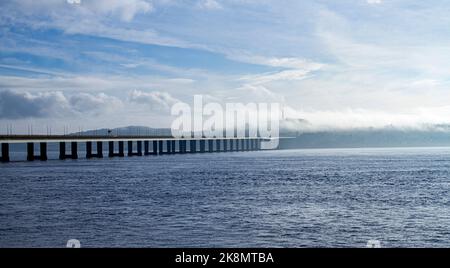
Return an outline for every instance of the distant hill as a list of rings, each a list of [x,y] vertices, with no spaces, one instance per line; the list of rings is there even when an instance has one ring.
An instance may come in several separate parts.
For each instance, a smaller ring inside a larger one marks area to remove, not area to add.
[[[171,135],[171,130],[168,128],[154,128],[139,126],[129,126],[125,127],[110,129],[102,128],[104,129],[91,130],[80,132],[71,133],[70,135],[79,136],[104,136],[108,135],[123,136],[166,136]]]

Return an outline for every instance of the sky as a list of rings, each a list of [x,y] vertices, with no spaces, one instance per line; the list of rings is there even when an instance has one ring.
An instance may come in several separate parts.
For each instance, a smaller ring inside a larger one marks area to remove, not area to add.
[[[170,107],[180,101],[192,104],[194,95],[201,94],[206,101],[223,103],[232,102],[278,102],[285,108],[285,117],[293,120],[290,128],[302,130],[363,128],[392,126],[401,127],[418,127],[450,123],[450,6],[447,1],[381,0],[299,1],[293,0],[59,0],[1,0],[0,5],[0,133],[6,133],[7,126],[12,125],[16,132],[27,132],[31,124],[35,133],[44,133],[49,126],[54,133],[61,133],[65,127],[70,131],[138,125],[156,127],[169,127],[172,119]],[[296,124],[294,119],[305,119],[309,125]]]

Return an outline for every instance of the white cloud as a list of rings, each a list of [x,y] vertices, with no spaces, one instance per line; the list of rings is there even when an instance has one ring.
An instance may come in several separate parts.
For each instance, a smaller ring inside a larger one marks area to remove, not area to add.
[[[382,2],[382,0],[367,0],[367,3],[370,4],[381,4]]]
[[[81,4],[81,0],[67,0],[67,3],[72,4]]]
[[[159,110],[161,109],[165,110],[169,110],[171,106],[180,101],[169,94],[170,93],[164,92],[155,91],[149,92],[145,92],[137,90],[132,90],[129,95],[129,101],[132,102],[146,105],[155,110]]]
[[[113,96],[106,95],[105,93],[100,93],[95,95],[86,93],[80,93],[69,97],[69,102],[73,109],[81,113],[89,112],[98,113],[110,112],[115,111],[123,107],[122,101],[117,98]]]
[[[250,84],[257,85],[271,83],[269,82],[281,81],[302,80],[306,78],[309,71],[299,69],[301,70],[286,70],[278,72],[269,73],[254,75],[250,75],[242,77],[240,80],[245,81]]]
[[[2,7],[0,20],[0,24],[25,25],[33,29],[58,29],[70,34],[82,34],[103,37],[125,41],[168,46],[185,47],[192,46],[188,43],[171,37],[162,36],[156,31],[147,27],[133,27],[133,19],[139,14],[151,13],[154,9],[151,2],[144,0],[130,0],[126,1],[118,0],[85,0],[78,4],[69,4],[65,1],[61,0],[44,0],[40,1],[22,0],[7,4]]]
[[[143,0],[129,0],[125,1],[121,0],[97,0],[91,1],[83,0],[82,5],[96,13],[117,16],[124,21],[130,21],[139,13],[147,13],[153,10],[153,6],[150,2]]]
[[[15,5],[26,14],[42,15],[47,14],[54,18],[60,16],[92,17],[99,16],[111,16],[116,17],[124,21],[131,21],[138,13],[147,13],[152,11],[153,7],[151,3],[145,0],[129,0],[125,1],[119,0],[65,0],[42,0],[38,1],[28,0],[22,0],[20,1],[15,1]]]
[[[249,84],[245,84],[237,89],[238,93],[241,98],[250,102],[259,103],[285,103],[286,101],[283,95],[279,94],[276,93],[270,90],[266,87],[261,85]]]
[[[2,90],[0,93],[0,119],[44,118],[52,118],[69,117],[86,114],[98,114],[114,110],[122,106],[121,101],[114,97],[102,93],[95,95],[85,93],[81,93],[73,95],[66,95],[60,91],[48,91],[36,93],[32,93],[25,91],[18,92],[9,90]]]
[[[318,70],[325,66],[324,64],[316,62],[311,61],[303,58],[293,57],[268,57],[256,55],[252,55],[247,53],[241,52],[242,53],[236,52],[229,52],[227,55],[230,59],[247,63],[263,65],[273,67],[277,67],[297,69],[301,69],[305,70],[312,71]]]
[[[214,0],[200,0],[197,2],[197,6],[202,9],[214,10],[217,9],[222,9],[222,6],[218,1]]]

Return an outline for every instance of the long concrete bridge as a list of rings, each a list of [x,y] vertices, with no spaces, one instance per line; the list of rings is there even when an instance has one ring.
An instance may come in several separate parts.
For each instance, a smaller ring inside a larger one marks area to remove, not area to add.
[[[63,135],[0,135],[1,151],[1,162],[10,162],[10,144],[26,144],[27,150],[27,161],[39,160],[44,161],[48,160],[47,151],[47,143],[59,143],[59,159],[78,159],[79,156],[78,151],[79,143],[85,143],[86,147],[86,158],[103,158],[103,145],[107,142],[108,148],[108,157],[125,157],[125,143],[127,147],[127,156],[159,155],[168,154],[202,153],[225,152],[233,152],[261,150],[261,142],[271,138],[252,137],[238,137],[190,138],[176,138],[169,136],[88,136]],[[39,153],[35,154],[35,144],[39,144]],[[93,144],[95,144],[95,151],[93,151]]]

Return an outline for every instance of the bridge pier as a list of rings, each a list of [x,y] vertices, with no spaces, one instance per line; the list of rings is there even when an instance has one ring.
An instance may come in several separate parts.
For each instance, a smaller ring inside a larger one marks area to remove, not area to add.
[[[120,157],[124,157],[124,143],[123,141],[119,141],[118,143],[119,147],[119,152],[117,153],[115,153],[114,146],[114,141],[109,141],[108,144],[109,149],[108,150],[108,155],[109,157],[113,157],[117,156]]]
[[[160,140],[158,142],[158,147],[159,151],[158,149],[158,154],[161,155],[164,153],[163,142],[164,141]]]
[[[124,141],[119,141],[119,154],[118,156],[120,157],[124,157]]]
[[[97,146],[96,151],[97,151],[94,155],[92,152],[92,143],[91,141],[87,141],[86,144],[86,158],[89,159],[94,157],[99,158],[103,158],[103,142],[99,141],[97,142]],[[110,143],[109,145],[111,145]]]
[[[47,151],[47,143],[45,142],[41,142],[40,145],[40,159],[41,161],[45,161],[48,160]]]
[[[1,158],[1,162],[8,162],[10,161],[9,150],[9,144],[7,143],[2,143],[1,146],[2,155]]]
[[[40,145],[40,153],[39,155],[35,155],[34,152],[34,143],[30,142],[32,143],[27,143],[27,161],[33,161],[37,159],[42,160],[40,161],[45,161],[48,159],[47,154],[47,143],[45,142],[41,142]]]
[[[196,153],[197,151],[196,144],[196,140],[190,140],[190,153]]]
[[[205,153],[205,147],[206,143],[204,139],[203,139],[201,140],[200,141],[200,153]]]
[[[219,152],[221,151],[221,140],[219,139],[217,140],[216,141],[216,150],[214,151]]]
[[[35,156],[34,155],[34,143],[27,143],[27,161],[34,161]]]
[[[181,154],[185,154],[186,152],[187,143],[186,140],[179,140],[179,150]]]
[[[66,159],[66,149],[65,144],[67,143],[63,142],[60,142],[59,145],[59,149],[60,153],[59,155],[59,159],[62,160]]]
[[[149,146],[149,141],[144,141],[144,155],[150,155]]]
[[[153,155],[157,155],[158,153],[158,143],[157,141],[153,141],[152,146],[153,146],[152,150],[153,148]]]
[[[103,158],[103,142],[99,141],[97,143],[97,157],[99,158]]]
[[[172,148],[171,150],[172,141],[168,140],[166,142],[166,153],[168,154],[172,154]]]
[[[210,153],[214,152],[214,146],[213,148],[214,144],[213,146],[213,140],[208,140],[208,150]]]
[[[176,144],[175,140],[172,140],[171,142],[172,146],[171,144],[172,153],[175,154],[176,152]]]
[[[127,148],[128,152],[128,156],[130,157],[133,156],[133,143],[132,141],[128,141]]]
[[[227,152],[228,148],[228,140],[224,139],[223,142],[223,152]]]
[[[134,156],[142,156],[142,141],[137,141],[137,151],[135,152],[133,152],[133,141],[128,141],[128,145],[127,147],[128,151],[128,155],[129,157]]]
[[[88,159],[92,157],[92,142],[88,141],[87,143],[86,141],[86,158]]]
[[[78,153],[77,142],[71,142],[71,158],[74,159],[78,159]]]
[[[142,152],[142,141],[137,141],[137,156],[141,156],[143,155]]]

